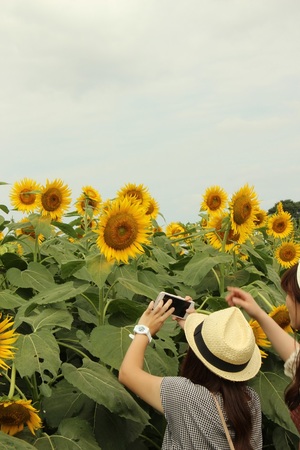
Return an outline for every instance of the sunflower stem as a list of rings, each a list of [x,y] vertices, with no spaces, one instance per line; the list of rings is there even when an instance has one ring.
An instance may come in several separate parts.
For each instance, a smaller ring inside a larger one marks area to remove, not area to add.
[[[219,284],[220,296],[223,296],[224,292],[225,280],[224,266],[222,263],[219,265],[220,271],[220,280]],[[221,250],[224,254],[225,252],[226,244],[228,236],[230,231],[230,227],[231,227],[230,221],[228,221],[228,225],[225,231],[223,240],[222,241],[222,245]]]
[[[34,256],[34,262],[37,262],[38,260],[39,247],[38,236],[36,236],[35,239],[35,244],[34,253],[33,258]]]
[[[213,272],[215,276],[219,287],[219,292],[220,290],[220,278],[214,268],[212,268],[212,272]],[[206,301],[205,299],[205,301],[204,304]]]
[[[24,393],[19,388],[15,383],[14,386],[14,390],[16,390],[22,398],[26,400],[26,397]],[[8,373],[4,372],[2,374],[6,379],[7,380],[10,382],[10,391],[11,389],[11,378],[6,374]],[[9,391],[8,397],[10,400],[13,396],[13,393],[10,397],[10,393]]]
[[[12,399],[14,395],[15,389],[16,374],[16,370],[15,363],[13,362],[11,368],[10,388],[9,390],[8,397],[10,399]]]
[[[104,324],[105,312],[105,304],[104,293],[104,289],[102,288],[100,289],[99,290],[99,309],[98,313],[99,317],[99,325],[103,325]]]
[[[258,295],[264,302],[268,307],[270,310],[270,312],[273,308],[273,305],[259,292],[257,292]]]
[[[75,347],[64,342],[60,340],[58,340],[58,344],[61,346],[71,349],[76,353],[84,358],[90,358],[87,355],[80,350]]]

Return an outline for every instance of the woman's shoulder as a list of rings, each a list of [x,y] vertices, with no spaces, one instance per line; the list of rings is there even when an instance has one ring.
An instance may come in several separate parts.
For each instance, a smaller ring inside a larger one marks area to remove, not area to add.
[[[180,376],[167,376],[162,379],[161,388],[162,393],[174,392],[175,389],[182,396],[199,396],[204,397],[210,395],[208,389],[201,385],[193,383],[190,379]]]

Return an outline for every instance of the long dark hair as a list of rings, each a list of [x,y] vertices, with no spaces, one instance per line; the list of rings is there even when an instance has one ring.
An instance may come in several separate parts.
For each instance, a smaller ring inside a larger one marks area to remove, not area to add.
[[[284,292],[289,295],[295,302],[300,304],[300,288],[297,281],[297,273],[298,263],[286,271],[284,273],[281,279],[281,286]],[[285,402],[290,410],[294,410],[300,403],[300,396],[299,392],[300,382],[300,352],[297,358],[295,375],[292,381],[285,390]]]
[[[220,392],[222,396],[227,417],[235,432],[234,446],[236,450],[253,450],[250,441],[252,430],[252,418],[249,403],[249,396],[245,388],[246,382],[235,382],[221,378],[209,370],[197,357],[190,347],[182,364],[180,374],[189,379],[195,384],[199,384],[204,386],[213,393]]]

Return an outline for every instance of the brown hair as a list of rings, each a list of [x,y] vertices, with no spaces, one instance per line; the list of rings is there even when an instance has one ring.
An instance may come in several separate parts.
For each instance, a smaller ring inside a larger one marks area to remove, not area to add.
[[[289,295],[293,299],[295,303],[300,303],[300,288],[297,281],[297,275],[298,263],[289,269],[285,271],[281,279],[281,286],[284,292]],[[285,391],[285,402],[290,410],[295,409],[300,403],[300,396],[299,392],[300,382],[300,352],[297,358],[295,375],[292,381],[288,386]]]
[[[199,384],[205,387],[212,392],[220,392],[223,398],[226,414],[229,421],[235,432],[234,445],[236,450],[253,450],[250,441],[252,429],[252,418],[249,403],[249,396],[245,388],[246,382],[235,382],[221,378],[209,370],[197,357],[190,347],[181,367],[181,375],[189,379],[195,384]]]

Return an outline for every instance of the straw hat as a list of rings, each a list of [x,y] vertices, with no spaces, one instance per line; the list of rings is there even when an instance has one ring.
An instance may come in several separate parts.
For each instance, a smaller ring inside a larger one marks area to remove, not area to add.
[[[202,361],[204,365],[214,373],[223,378],[234,381],[245,381],[255,377],[261,366],[261,356],[260,351],[255,342],[254,334],[251,327],[240,310],[236,307],[231,307],[206,315],[198,313],[193,313],[188,316],[185,322],[184,330],[189,345],[198,358]]]

